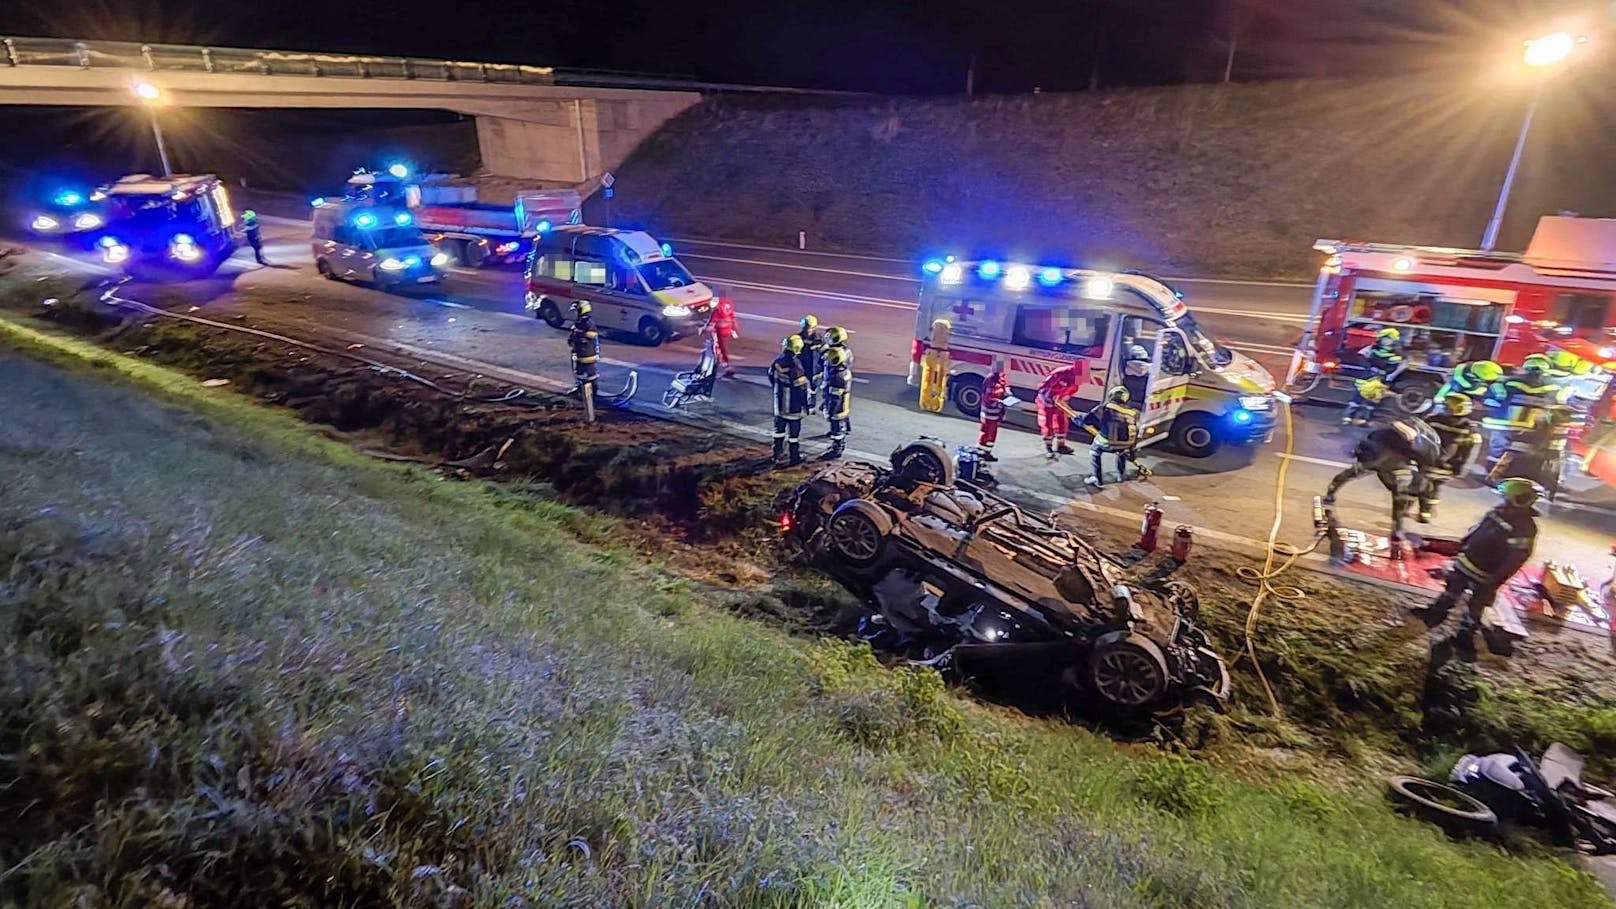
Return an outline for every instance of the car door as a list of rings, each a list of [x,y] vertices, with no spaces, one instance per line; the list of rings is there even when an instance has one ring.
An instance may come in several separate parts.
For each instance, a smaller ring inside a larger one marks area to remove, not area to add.
[[[633,328],[625,303],[619,296],[611,293],[608,284],[610,279],[606,251],[606,242],[603,238],[585,235],[578,238],[574,245],[573,288],[576,298],[588,300],[592,305],[595,322],[598,327],[621,330]]]

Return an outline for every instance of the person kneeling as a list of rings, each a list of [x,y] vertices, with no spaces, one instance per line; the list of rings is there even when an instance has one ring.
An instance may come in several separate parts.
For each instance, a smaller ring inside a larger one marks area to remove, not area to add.
[[[1103,457],[1108,453],[1115,455],[1119,482],[1127,480],[1127,463],[1133,459],[1138,437],[1139,412],[1128,406],[1129,393],[1123,386],[1115,386],[1109,390],[1103,402],[1093,408],[1082,418],[1081,425],[1093,434],[1090,450],[1091,475],[1085,481],[1089,486],[1098,487],[1104,484]]]

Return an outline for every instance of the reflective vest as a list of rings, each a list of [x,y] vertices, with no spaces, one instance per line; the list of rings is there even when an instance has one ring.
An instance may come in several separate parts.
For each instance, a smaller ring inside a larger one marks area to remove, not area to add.
[[[800,419],[807,409],[808,380],[798,357],[788,352],[783,352],[771,363],[769,375],[773,394],[774,416]]]
[[[597,362],[599,354],[599,341],[597,332],[591,318],[586,315],[577,319],[569,332],[568,343],[577,364],[586,365]]]
[[[849,415],[852,380],[851,370],[846,364],[834,365],[827,363],[824,370],[823,389],[825,396],[825,408],[827,416],[832,419],[844,419]]]
[[[1498,397],[1488,399],[1497,401],[1497,410],[1482,421],[1487,430],[1511,432],[1530,430],[1549,406],[1568,400],[1568,389],[1552,381],[1544,374],[1527,373],[1507,380],[1493,388]]]

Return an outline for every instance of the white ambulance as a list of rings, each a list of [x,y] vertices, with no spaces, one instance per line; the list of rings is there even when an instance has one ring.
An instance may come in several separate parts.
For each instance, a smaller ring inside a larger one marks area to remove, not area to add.
[[[1142,346],[1151,363],[1141,421],[1142,445],[1168,440],[1183,454],[1205,458],[1224,445],[1260,444],[1270,436],[1276,418],[1275,379],[1253,360],[1220,344],[1199,326],[1179,293],[1161,281],[1136,272],[1110,272],[948,258],[925,262],[908,384],[918,385],[921,361],[928,348],[934,319],[951,323],[948,398],[965,416],[977,416],[985,379],[996,357],[1004,357],[1018,409],[1033,412],[1036,389],[1046,376],[1070,362],[1085,360],[1090,380],[1076,405],[1089,407],[1123,379],[1123,364],[1131,347]]]

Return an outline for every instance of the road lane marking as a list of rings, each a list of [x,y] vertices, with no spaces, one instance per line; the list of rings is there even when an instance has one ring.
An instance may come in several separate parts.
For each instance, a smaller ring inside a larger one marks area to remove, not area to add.
[[[917,309],[917,304],[911,302],[859,296],[794,287],[733,280],[718,279],[717,283],[757,290],[811,297],[821,299],[891,308],[911,310]]]
[[[676,244],[693,244],[725,248],[784,253],[802,256],[814,256],[869,261],[886,262],[912,266],[912,260],[877,256],[794,249],[790,248],[719,241],[674,238],[670,236],[669,241]]]
[[[1269,311],[1238,310],[1204,306],[1193,304],[1186,304],[1192,314],[1202,313],[1256,319],[1263,319],[1300,324],[1308,324],[1311,320],[1307,314],[1282,313]]]
[[[1313,464],[1338,469],[1342,469],[1351,466],[1348,462],[1344,462],[1299,455],[1282,453],[1277,453],[1276,457],[1289,460]]]
[[[1314,288],[1314,283],[1274,281],[1229,279],[1185,277],[1179,276],[1170,276],[1159,279],[1169,283],[1190,283],[1220,285],[1295,288]]]
[[[448,300],[435,298],[425,298],[425,301],[439,306],[457,309],[473,309],[467,304],[461,303]]]
[[[748,259],[743,259],[689,252],[681,252],[679,258],[699,259],[773,268],[780,268],[839,275],[862,278],[899,281],[916,284],[920,283],[920,279],[908,276],[889,275],[870,272],[858,272],[839,269]]]

